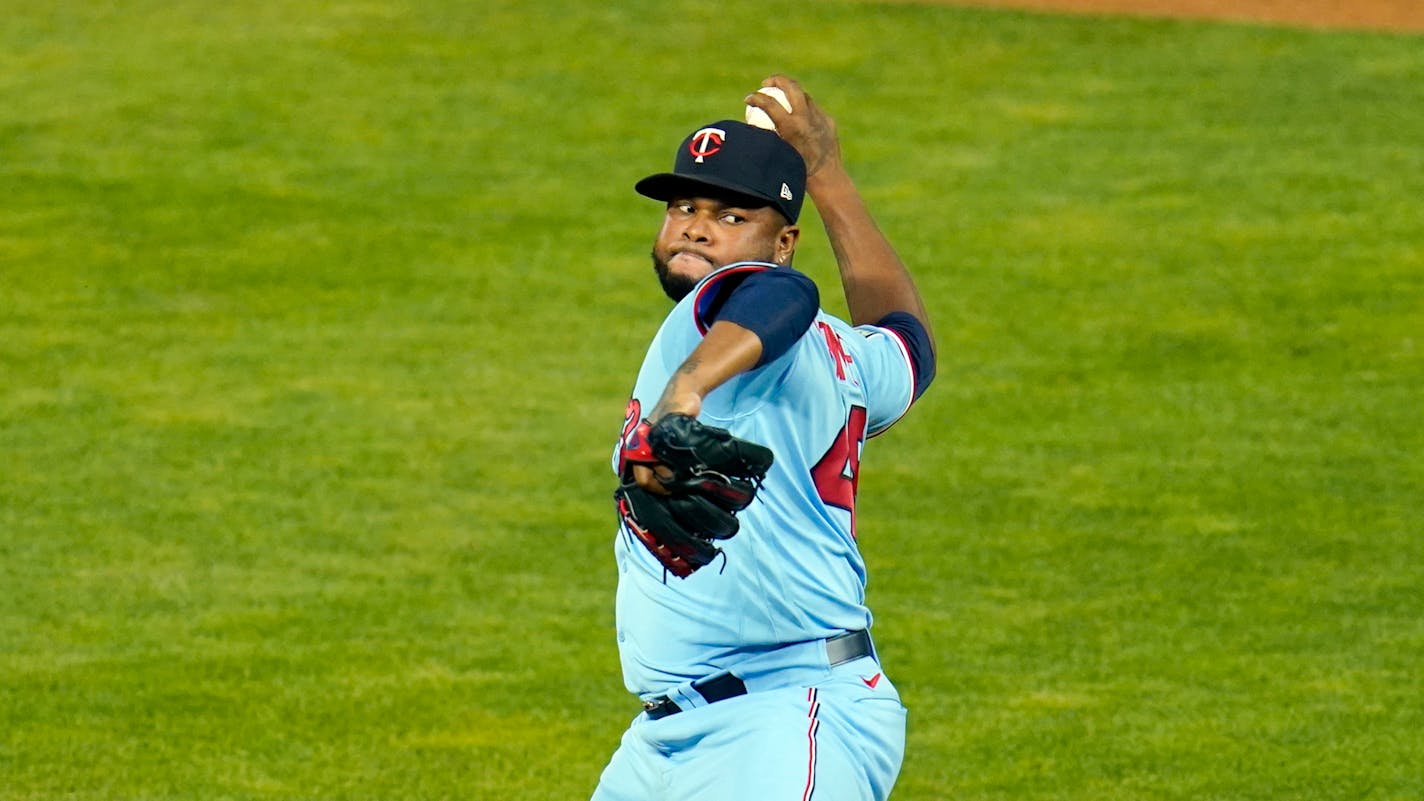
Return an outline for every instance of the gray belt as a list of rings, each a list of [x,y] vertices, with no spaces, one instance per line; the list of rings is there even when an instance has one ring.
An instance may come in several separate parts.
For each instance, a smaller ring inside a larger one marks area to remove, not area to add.
[[[833,667],[874,654],[869,631],[859,630],[842,634],[826,640],[826,651],[829,665]],[[692,683],[692,688],[710,704],[747,694],[747,689],[742,680],[729,673]],[[662,696],[643,703],[643,709],[651,721],[684,711],[668,696]]]

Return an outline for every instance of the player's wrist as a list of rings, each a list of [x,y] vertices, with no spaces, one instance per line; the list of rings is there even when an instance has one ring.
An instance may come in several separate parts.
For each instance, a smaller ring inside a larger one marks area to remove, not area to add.
[[[703,398],[703,393],[685,386],[670,385],[651,414],[647,419],[654,424],[670,414],[681,414],[696,418],[700,412]]]
[[[823,166],[807,178],[807,193],[818,202],[823,202],[828,197],[847,192],[854,192],[854,185],[842,162],[835,160]]]

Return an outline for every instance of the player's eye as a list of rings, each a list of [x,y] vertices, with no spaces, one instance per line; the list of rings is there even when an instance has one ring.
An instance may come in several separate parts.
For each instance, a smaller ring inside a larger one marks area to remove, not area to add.
[[[738,224],[745,221],[745,217],[739,214],[730,212],[726,212],[721,217],[722,222],[729,224]]]

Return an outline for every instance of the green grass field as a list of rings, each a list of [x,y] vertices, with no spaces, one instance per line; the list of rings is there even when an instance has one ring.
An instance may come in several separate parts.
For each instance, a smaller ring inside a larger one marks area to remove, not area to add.
[[[666,308],[645,257],[661,211],[631,191],[694,125],[740,113],[740,98],[773,70],[795,74],[839,121],[851,170],[919,280],[937,324],[942,375],[912,416],[868,449],[860,512],[880,649],[911,710],[910,743],[896,801],[1424,798],[1424,465],[1424,38],[1193,23],[1059,17],[878,3],[524,2],[9,2],[0,16],[0,799],[585,799],[636,706],[622,688],[613,636],[609,452],[643,348]],[[828,309],[843,310],[829,248],[811,214],[798,265],[820,282]]]

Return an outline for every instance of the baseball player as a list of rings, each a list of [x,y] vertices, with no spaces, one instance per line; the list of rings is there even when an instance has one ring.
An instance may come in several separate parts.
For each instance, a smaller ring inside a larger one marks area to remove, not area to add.
[[[745,100],[770,116],[775,132],[728,119],[700,127],[681,142],[672,171],[638,181],[636,191],[667,205],[652,254],[658,280],[676,304],[657,332],[638,375],[613,461],[617,475],[617,636],[625,685],[643,703],[593,791],[593,801],[832,801],[888,798],[902,762],[906,712],[873,646],[864,594],[867,573],[857,545],[856,493],[864,441],[889,429],[925,390],[936,368],[926,311],[908,272],[875,224],[843,165],[833,121],[789,78],[774,75],[762,84],[783,89],[792,110],[759,92]],[[820,311],[817,286],[790,266],[801,233],[796,221],[808,193],[817,207],[833,247],[851,318],[848,323]]]

